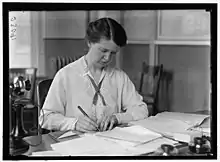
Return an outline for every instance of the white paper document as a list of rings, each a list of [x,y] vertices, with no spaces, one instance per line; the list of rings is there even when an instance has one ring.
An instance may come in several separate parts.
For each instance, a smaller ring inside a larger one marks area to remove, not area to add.
[[[61,156],[61,154],[57,152],[52,150],[53,151],[43,151],[33,152],[31,156]]]
[[[76,135],[78,134],[72,131],[68,131],[66,132],[57,138],[60,139],[71,136]]]
[[[154,152],[156,150],[161,147],[162,144],[167,144],[175,146],[175,145],[179,143],[176,141],[171,140],[166,138],[159,138],[159,139],[152,141],[148,143],[142,144],[135,147],[135,149],[139,150],[139,152],[143,152],[148,153]]]
[[[123,128],[117,127],[112,130],[103,132],[98,132],[94,135],[99,136],[100,136],[109,138],[121,140],[135,143],[136,144],[145,143],[161,137],[162,137],[162,135],[154,132],[150,130],[138,125],[134,125],[134,126],[125,127]]]
[[[59,152],[61,155],[66,156],[132,156],[141,154],[147,151],[139,149],[131,148],[125,148],[118,144],[114,142],[106,140],[100,137],[93,135],[88,135],[80,138],[70,140],[54,144],[51,145],[54,151]]]
[[[189,142],[194,135],[197,135],[197,132],[191,130],[190,128],[194,128],[192,127],[202,123],[208,119],[209,119],[209,115],[201,115],[184,113],[170,112],[164,112],[156,115],[157,116],[152,116],[143,120],[142,120],[131,122],[132,123],[130,124],[143,126],[143,127],[161,134],[166,137],[169,137],[179,141],[188,142]]]
[[[130,122],[135,125],[139,125],[143,127],[158,133],[160,133],[164,135],[172,136],[173,133],[181,133],[186,132],[186,131],[189,127],[190,126],[186,123],[182,121],[170,119],[162,118],[160,118],[150,117],[146,119],[133,122]]]
[[[156,118],[160,118],[161,120],[161,118],[170,119],[182,121],[186,123],[190,126],[196,126],[202,124],[204,120],[210,117],[210,115],[195,114],[189,113],[172,112],[162,112],[164,113],[160,113],[155,116]]]

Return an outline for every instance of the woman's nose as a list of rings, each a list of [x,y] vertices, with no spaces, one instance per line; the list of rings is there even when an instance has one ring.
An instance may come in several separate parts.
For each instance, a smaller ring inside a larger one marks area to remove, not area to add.
[[[104,57],[105,61],[109,61],[111,57],[111,56],[110,52],[108,55],[107,53]]]

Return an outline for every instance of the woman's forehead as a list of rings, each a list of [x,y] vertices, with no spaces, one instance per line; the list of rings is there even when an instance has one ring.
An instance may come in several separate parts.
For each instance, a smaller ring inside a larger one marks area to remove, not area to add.
[[[97,46],[103,48],[113,51],[117,51],[121,48],[119,46],[115,44],[113,40],[111,40],[101,39],[99,43],[97,43]]]

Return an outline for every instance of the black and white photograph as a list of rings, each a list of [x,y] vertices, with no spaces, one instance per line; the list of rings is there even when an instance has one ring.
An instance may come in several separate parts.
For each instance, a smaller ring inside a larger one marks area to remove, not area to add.
[[[20,159],[41,160],[62,159],[85,159],[89,160],[102,159],[212,159],[217,159],[217,105],[215,100],[217,87],[217,3],[117,3],[100,3],[24,2],[2,2],[3,54],[3,83],[4,87],[3,112],[3,131],[2,150],[3,160]]]

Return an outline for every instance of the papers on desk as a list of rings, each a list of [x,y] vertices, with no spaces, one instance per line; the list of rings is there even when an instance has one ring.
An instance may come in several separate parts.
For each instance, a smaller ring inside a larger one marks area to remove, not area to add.
[[[36,152],[33,152],[31,156],[61,156],[61,154],[55,151],[40,151]]]
[[[114,130],[104,132],[100,132],[93,134],[86,134],[80,138],[54,144],[50,145],[55,151],[60,153],[61,155],[68,156],[94,156],[92,155],[99,156],[126,156],[139,155],[153,150],[150,147],[149,150],[143,149],[137,147],[135,147],[140,145],[151,141],[156,139],[161,138],[161,134],[155,133],[140,126],[130,126],[132,127],[119,128],[119,127],[112,129]]]
[[[205,115],[197,114],[188,113],[172,112],[162,112],[164,113],[160,113],[156,115],[156,117],[162,119],[160,118],[171,119],[185,122],[186,123],[190,126],[198,126],[202,124],[206,119],[210,117],[209,115]]]
[[[76,135],[77,135],[77,133],[72,131],[68,131],[66,132],[57,138],[60,139],[71,136]]]
[[[161,134],[167,137],[169,137],[179,141],[188,142],[189,142],[191,135],[192,137],[192,132],[189,131],[189,129],[195,126],[197,126],[203,123],[209,116],[205,115],[190,114],[186,113],[166,112],[162,112],[164,113],[159,113],[158,115],[150,117],[146,119],[132,122],[130,122],[134,125],[139,125],[143,127]]]
[[[127,156],[138,155],[144,152],[143,151],[143,150],[125,148],[113,142],[109,141],[97,136],[93,135],[88,135],[80,138],[75,139],[67,141],[54,144],[51,145],[54,151],[59,152],[61,155],[66,156]]]
[[[151,141],[158,138],[162,137],[161,134],[156,133],[145,128],[141,126],[135,125],[134,126],[126,127],[123,128],[117,127],[110,131],[102,132],[100,132],[96,133],[96,136],[100,136],[109,138],[121,140],[131,142],[135,144],[139,144]]]
[[[117,127],[110,131],[103,132],[99,132],[92,134],[87,134],[83,135],[79,138],[53,144],[51,146],[55,152],[65,156],[131,156],[138,155],[151,152],[156,150],[162,144],[173,144],[178,142],[162,137],[174,137],[171,139],[176,139],[179,141],[189,142],[191,135],[188,131],[193,126],[201,124],[208,116],[203,115],[199,115],[179,113],[172,113],[164,112],[166,113],[161,113],[154,117],[150,117],[146,119],[138,121],[131,122],[132,126],[121,128]]]

